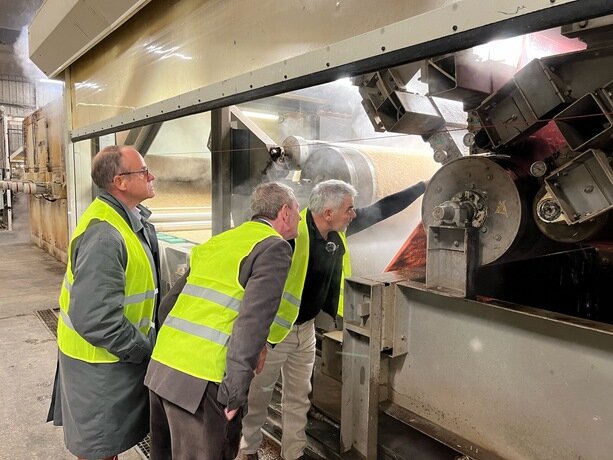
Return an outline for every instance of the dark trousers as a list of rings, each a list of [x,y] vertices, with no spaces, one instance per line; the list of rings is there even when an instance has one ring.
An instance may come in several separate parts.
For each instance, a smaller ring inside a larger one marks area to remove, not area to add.
[[[213,383],[209,382],[201,402],[194,415],[189,412],[162,398],[150,391],[151,425],[151,460],[233,460],[238,453],[242,424],[242,408],[230,422],[226,419],[223,406],[217,402],[217,395],[218,385]]]

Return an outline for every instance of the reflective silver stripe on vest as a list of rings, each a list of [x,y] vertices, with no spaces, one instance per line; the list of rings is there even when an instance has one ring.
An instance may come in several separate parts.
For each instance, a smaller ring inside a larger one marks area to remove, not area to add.
[[[64,288],[70,293],[72,286],[69,281],[67,275],[65,275],[64,280]]]
[[[60,315],[63,321],[68,328],[76,332],[72,323],[68,315],[62,310],[60,310]],[[143,318],[137,323],[133,323],[136,328],[139,329],[143,327],[150,326],[151,322],[149,318]]]
[[[164,324],[165,326],[169,326],[186,333],[195,336],[211,341],[222,346],[226,346],[230,336],[220,331],[179,318],[171,316],[168,316]]]
[[[301,299],[298,298],[294,296],[290,293],[288,292],[284,292],[283,294],[283,298],[287,300],[288,302],[292,304],[298,308],[300,307]]]
[[[301,300],[291,294],[285,291],[282,296],[284,299],[297,308],[301,307],[300,306]],[[288,329],[292,329],[292,323],[280,317],[281,316],[275,316],[274,322],[284,328]]]
[[[291,329],[293,324],[284,319],[278,316],[276,316],[274,320],[274,322],[287,329]]]
[[[60,315],[63,321],[68,328],[76,332],[72,323],[67,313],[66,313],[62,310],[60,310]]]
[[[135,304],[140,303],[146,300],[150,299],[154,299],[157,293],[157,289],[153,290],[150,290],[143,293],[136,294],[124,297],[124,305]]]
[[[140,329],[144,327],[149,327],[151,323],[151,321],[149,318],[145,317],[146,318],[142,318],[138,323],[133,323],[134,326],[138,329]]]
[[[186,284],[182,290],[182,294],[186,294],[195,297],[210,301],[227,307],[237,312],[239,312],[241,304],[240,300],[227,295],[218,291],[209,288],[205,288],[191,284]]]

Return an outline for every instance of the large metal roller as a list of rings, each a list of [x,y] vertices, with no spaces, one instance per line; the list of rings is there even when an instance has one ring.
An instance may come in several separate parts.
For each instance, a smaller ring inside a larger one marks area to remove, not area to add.
[[[374,200],[376,191],[376,184],[374,166],[368,157],[355,148],[328,144],[315,144],[309,150],[309,154],[302,166],[301,179],[310,180],[313,184],[330,179],[339,179],[352,184],[360,192],[355,202],[359,207],[370,203]]]
[[[432,178],[424,195],[422,203],[422,217],[425,227],[447,225],[473,227],[479,230],[478,265],[484,265],[496,261],[520,244],[532,225],[531,195],[529,181],[520,177],[506,157],[493,156],[470,156],[459,158],[442,167]]]
[[[425,180],[431,176],[438,166],[431,157],[420,152],[401,148],[347,144],[309,143],[308,152],[302,162],[302,169],[301,178],[309,180],[314,184],[327,179],[340,179],[352,184],[360,192],[355,203],[358,207],[367,205],[383,197],[401,190],[421,180]]]
[[[589,220],[571,225],[567,224],[560,216],[560,206],[553,200],[544,187],[542,187],[535,196],[533,204],[533,218],[539,230],[548,238],[552,240],[564,243],[578,243],[584,241],[592,241],[601,238],[606,239],[608,235],[612,235],[613,223],[613,217],[611,212],[599,215]]]

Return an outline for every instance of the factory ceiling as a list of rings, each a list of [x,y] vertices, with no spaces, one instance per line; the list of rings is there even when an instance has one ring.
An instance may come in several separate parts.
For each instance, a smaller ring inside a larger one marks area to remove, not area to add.
[[[0,0],[0,75],[15,75],[24,76],[23,66],[19,63],[24,59],[29,60],[26,48],[22,50],[19,44],[23,43],[27,43],[27,39],[18,40],[23,29],[29,25],[36,12],[43,2],[43,0]]]

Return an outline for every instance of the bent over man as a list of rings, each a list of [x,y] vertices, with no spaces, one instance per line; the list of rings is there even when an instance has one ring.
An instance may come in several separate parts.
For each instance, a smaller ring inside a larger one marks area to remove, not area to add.
[[[425,183],[421,182],[407,189],[384,198],[369,207],[354,209],[354,199],[357,193],[353,186],[338,180],[329,180],[317,184],[310,195],[308,209],[302,210],[298,236],[294,242],[294,251],[291,271],[286,284],[299,294],[296,300],[299,307],[299,312],[287,337],[273,349],[268,351],[263,371],[254,378],[250,389],[247,414],[243,421],[243,437],[241,441],[241,459],[253,460],[258,458],[257,451],[262,439],[261,428],[265,422],[274,387],[280,372],[282,376],[282,437],[281,456],[287,460],[294,460],[302,457],[306,446],[306,433],[307,415],[310,405],[311,378],[315,360],[315,318],[321,310],[335,318],[337,314],[342,317],[344,285],[345,278],[351,275],[351,267],[346,236],[360,231],[403,210],[425,191]]]
[[[153,226],[145,220],[151,213],[139,203],[154,196],[153,177],[141,156],[134,148],[127,146],[109,146],[93,157],[92,179],[102,192],[85,211],[76,228],[68,249],[68,264],[59,300],[58,343],[59,349],[58,368],[49,418],[56,425],[63,425],[65,442],[69,451],[81,459],[116,459],[118,454],[132,447],[147,435],[149,422],[148,393],[143,381],[155,337],[153,325],[158,285],[157,269],[158,263],[157,242]]]
[[[290,187],[272,182],[258,186],[251,197],[252,220],[212,238],[207,242],[193,248],[186,281],[174,287],[162,303],[160,310],[161,327],[145,381],[150,390],[151,402],[151,452],[153,460],[172,459],[189,460],[235,459],[240,439],[242,412],[254,372],[261,370],[266,350],[266,342],[277,343],[285,338],[297,313],[297,305],[293,303],[296,293],[284,288],[291,262],[292,247],[286,240],[295,238],[300,218],[298,204]]]

